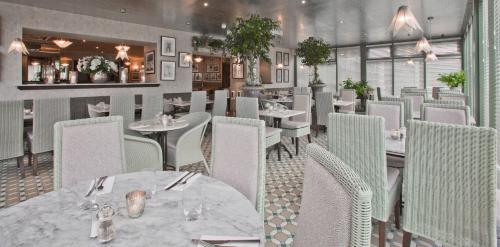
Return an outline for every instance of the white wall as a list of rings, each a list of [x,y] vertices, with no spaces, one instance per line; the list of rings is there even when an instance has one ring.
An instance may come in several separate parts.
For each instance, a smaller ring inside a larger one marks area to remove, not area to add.
[[[192,33],[117,21],[88,16],[56,11],[15,4],[0,2],[0,100],[17,99],[26,99],[63,96],[73,97],[96,96],[102,96],[125,92],[131,92],[138,94],[150,91],[169,93],[191,92],[192,86],[192,72],[190,68],[176,68],[176,81],[159,81],[160,65],[160,60],[177,61],[178,51],[192,52],[191,41]],[[132,88],[110,89],[74,89],[52,90],[21,91],[16,87],[22,84],[22,67],[20,54],[7,53],[10,42],[17,37],[21,37],[23,28],[98,37],[151,43],[156,43],[156,81],[161,83],[160,88]],[[160,49],[160,39],[161,35],[176,37],[176,57],[161,57],[159,53]]]
[[[294,51],[295,50],[291,49],[276,47],[271,47],[269,56],[271,60],[271,80],[272,84],[264,84],[265,89],[266,88],[282,88],[293,87],[294,85],[294,67],[295,63],[293,53],[294,55]],[[284,82],[278,83],[276,81],[276,69],[278,69],[277,65],[276,64],[276,52],[279,51],[283,53],[288,53],[289,55],[289,64],[288,66],[284,66],[283,69],[288,69],[289,71],[289,82],[287,83],[282,83]]]

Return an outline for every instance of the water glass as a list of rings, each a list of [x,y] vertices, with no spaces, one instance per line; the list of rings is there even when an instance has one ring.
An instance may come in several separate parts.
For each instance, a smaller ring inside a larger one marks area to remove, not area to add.
[[[187,189],[189,190],[184,190],[182,196],[182,201],[183,211],[185,218],[186,221],[195,221],[199,219],[202,213],[203,205],[202,197],[200,193],[196,191]]]
[[[128,215],[131,218],[137,218],[141,216],[143,214],[145,206],[146,200],[146,192],[144,191],[133,191],[126,194],[126,199]]]
[[[97,213],[98,225],[97,237],[99,242],[101,243],[105,243],[109,242],[115,238],[115,229],[114,227],[112,218],[114,214],[114,209],[108,205],[104,205]]]

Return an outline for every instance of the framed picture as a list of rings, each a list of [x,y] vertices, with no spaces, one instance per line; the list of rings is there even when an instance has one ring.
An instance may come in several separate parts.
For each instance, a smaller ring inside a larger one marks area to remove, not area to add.
[[[165,81],[174,81],[175,79],[175,62],[173,61],[161,61],[161,71],[160,80]]]
[[[176,53],[176,42],[175,38],[171,37],[163,36],[161,38],[161,54],[162,56],[175,57]]]
[[[276,65],[282,64],[283,62],[282,52],[276,52]]]
[[[188,57],[190,57],[190,53],[184,52],[179,52],[179,57],[178,66],[182,68],[187,68],[191,67],[191,59]]]
[[[243,63],[233,63],[232,66],[233,79],[244,79],[244,67]]]
[[[145,67],[145,73],[148,74],[154,74],[155,72],[155,51],[153,50],[154,51],[150,51],[146,53],[145,54],[145,63],[144,61]]]
[[[193,81],[203,81],[203,74],[201,73],[193,73]]]
[[[199,72],[199,64],[197,63],[193,63],[192,70],[192,72]]]
[[[277,69],[276,72],[276,81],[277,83],[281,83],[282,81],[282,71],[284,70],[280,69]]]
[[[130,72],[130,75],[131,81],[139,81],[140,79],[140,73],[137,71],[134,71]]]
[[[283,53],[283,65],[285,66],[289,66],[289,53]]]
[[[288,69],[284,69],[283,72],[283,82],[288,83],[289,81],[289,71]]]
[[[221,81],[222,79],[222,74],[220,73],[215,74],[217,75],[217,79],[216,77],[217,81]]]
[[[219,64],[207,64],[206,72],[212,73],[216,72],[220,72],[220,68]]]

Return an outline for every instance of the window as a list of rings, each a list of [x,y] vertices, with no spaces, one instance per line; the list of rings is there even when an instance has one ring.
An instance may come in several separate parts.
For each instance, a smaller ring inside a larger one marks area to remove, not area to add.
[[[335,94],[336,90],[336,82],[337,84],[336,75],[337,71],[335,63],[326,63],[328,64],[320,65],[319,68],[319,77],[322,82],[326,84],[326,86],[325,91],[334,92]]]
[[[359,81],[361,78],[361,64],[360,51],[360,47],[351,47],[349,48],[340,48],[337,50],[338,68],[338,77],[339,89],[341,86],[343,81],[349,78],[355,81]]]
[[[444,74],[461,71],[461,57],[440,57],[438,61],[431,62],[426,64],[426,81],[427,87],[446,87],[448,86],[437,80],[440,74]]]
[[[392,95],[392,60],[367,60],[367,79],[369,86],[376,90],[377,86],[381,88],[381,94],[384,96]]]
[[[394,62],[394,95],[399,96],[402,88],[407,87],[411,87],[424,88],[424,60],[421,58],[415,58],[410,60],[408,59],[396,59]]]

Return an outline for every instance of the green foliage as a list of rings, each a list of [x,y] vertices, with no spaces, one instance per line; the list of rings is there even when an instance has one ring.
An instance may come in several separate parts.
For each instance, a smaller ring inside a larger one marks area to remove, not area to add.
[[[215,39],[211,37],[206,35],[201,35],[203,36],[193,36],[192,39],[192,46],[195,51],[197,52],[200,47],[206,47],[210,49],[210,52],[214,53],[218,51],[224,51],[225,47],[225,44],[223,40]]]
[[[275,21],[272,19],[253,14],[252,14],[249,19],[236,18],[236,23],[229,28],[227,32],[225,45],[231,55],[235,56],[239,56],[240,59],[249,60],[263,59],[267,62],[270,62],[269,53],[270,47],[275,46],[270,42],[277,37],[273,32],[280,29],[279,22]]]
[[[346,89],[354,89],[358,98],[361,99],[367,99],[372,91],[374,89],[369,86],[367,81],[363,81],[355,82],[350,78],[346,79],[348,80],[343,81],[343,88]]]
[[[439,74],[439,78],[436,80],[438,80],[444,83],[450,87],[451,88],[459,87],[463,87],[465,85],[466,79],[464,71],[458,71],[460,72],[456,72],[447,74]]]
[[[323,84],[319,79],[318,69],[318,65],[325,64],[330,56],[331,50],[330,45],[323,40],[312,37],[309,38],[298,44],[297,52],[297,56],[302,58],[301,63],[307,66],[312,66],[314,69],[314,78],[310,85],[318,84]]]

